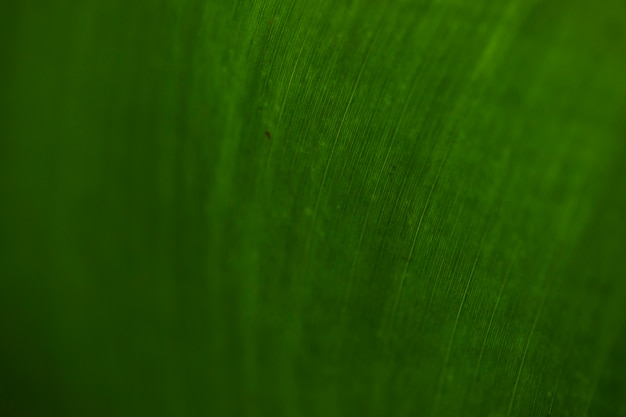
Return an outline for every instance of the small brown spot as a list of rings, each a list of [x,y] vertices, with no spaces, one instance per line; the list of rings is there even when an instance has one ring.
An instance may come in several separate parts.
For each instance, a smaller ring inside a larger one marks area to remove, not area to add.
[[[270,140],[273,138],[271,138],[271,134],[270,132],[266,130],[265,132],[265,136]]]

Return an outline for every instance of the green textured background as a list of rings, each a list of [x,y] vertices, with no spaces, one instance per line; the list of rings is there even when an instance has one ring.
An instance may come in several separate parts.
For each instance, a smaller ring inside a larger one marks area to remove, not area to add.
[[[484,416],[626,416],[626,3],[622,0],[350,0],[241,0],[73,1],[7,0],[0,15],[0,407],[1,416]]]

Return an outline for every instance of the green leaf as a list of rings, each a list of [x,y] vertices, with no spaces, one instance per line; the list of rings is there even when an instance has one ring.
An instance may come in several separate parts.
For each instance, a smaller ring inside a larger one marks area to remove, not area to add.
[[[0,415],[91,416],[626,416],[626,163],[626,4],[620,0],[600,2],[541,0],[243,1],[202,0],[42,2],[9,2],[0,20],[3,66],[0,76]]]

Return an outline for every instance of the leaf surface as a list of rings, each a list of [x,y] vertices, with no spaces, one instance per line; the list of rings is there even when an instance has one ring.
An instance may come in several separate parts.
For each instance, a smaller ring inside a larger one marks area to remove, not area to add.
[[[174,0],[146,2],[92,0],[52,6],[36,1],[9,4],[0,36],[7,53],[0,103],[0,184],[3,194],[0,224],[0,358],[0,406],[18,415],[111,416],[160,415],[271,416],[626,416],[626,266],[626,173],[624,140],[626,113],[626,7],[622,1],[462,1],[440,0],[267,1]]]

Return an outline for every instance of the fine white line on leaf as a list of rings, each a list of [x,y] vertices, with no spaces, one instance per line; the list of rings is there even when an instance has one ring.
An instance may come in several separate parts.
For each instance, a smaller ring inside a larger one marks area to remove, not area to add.
[[[308,40],[310,34],[315,25],[311,24],[308,29],[303,40],[297,56],[289,79],[280,111],[277,124],[280,126],[281,121],[282,121],[286,104],[295,74],[303,52]],[[273,155],[274,149],[274,141],[270,142],[270,147],[266,161],[264,169],[264,177],[267,177],[267,172],[269,168],[270,161]]]
[[[488,339],[490,335],[496,313],[500,304],[503,294],[510,277],[513,265],[514,265],[519,249],[519,245],[516,249],[508,267],[495,303],[490,319],[486,333],[484,338],[479,356],[475,373],[475,380],[477,379],[479,374],[482,363],[484,352]]]
[[[460,317],[464,307],[468,292],[472,282],[476,267],[480,258],[485,241],[488,233],[485,233],[481,242],[472,266],[457,313],[451,336],[447,348],[443,368],[440,374],[436,397],[434,403],[433,411],[432,415],[437,415],[443,389],[444,378],[447,371],[452,347],[456,334]]]
[[[444,158],[440,165],[428,195],[414,234],[411,243],[408,256],[402,273],[400,277],[400,282],[392,308],[389,327],[388,331],[390,336],[393,329],[401,296],[404,286],[409,266],[413,256],[417,240],[420,233],[425,215],[429,209],[432,195],[434,190],[437,186],[444,168],[446,165],[452,150],[454,144],[450,144],[447,150]]]
[[[511,397],[509,402],[508,409],[506,416],[510,417],[513,407],[522,373],[524,368],[530,344],[533,338],[539,318],[543,310],[547,297],[544,298],[536,315],[530,332],[527,338],[527,340],[523,354],[518,371]]]
[[[335,150],[345,122],[348,112],[354,100],[355,95],[360,83],[361,78],[373,48],[376,38],[370,41],[366,54],[363,60],[349,99],[340,122],[338,130],[332,145],[330,153],[324,171],[313,209],[310,228],[305,245],[305,255],[304,266],[305,276],[308,269],[308,263],[310,256],[310,247],[314,231],[319,210],[319,206],[321,201],[321,196],[324,189],[329,169],[334,156]]]
[[[554,280],[547,280],[546,288],[539,308],[536,315],[530,332],[528,336],[526,344],[520,364],[510,400],[506,417],[510,417],[511,415],[514,404],[517,394],[521,377],[525,364],[530,344],[532,340],[539,320],[552,288],[555,283]],[[552,264],[543,274],[544,276],[554,275],[554,273],[563,258],[564,252],[566,246],[564,242],[556,253]]]

